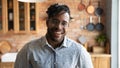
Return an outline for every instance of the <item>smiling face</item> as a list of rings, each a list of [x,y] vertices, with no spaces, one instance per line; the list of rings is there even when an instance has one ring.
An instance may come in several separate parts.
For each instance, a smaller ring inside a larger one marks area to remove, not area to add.
[[[47,35],[49,39],[50,40],[55,42],[59,42],[59,43],[63,41],[64,37],[66,34],[66,30],[68,26],[70,18],[69,14],[66,12],[62,13],[64,12],[60,12],[60,13],[53,17],[47,20]]]

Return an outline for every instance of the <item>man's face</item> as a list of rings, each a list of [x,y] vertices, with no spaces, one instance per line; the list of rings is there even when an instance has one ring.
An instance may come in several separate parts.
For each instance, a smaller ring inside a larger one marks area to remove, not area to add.
[[[63,12],[60,13],[54,17],[50,18],[47,22],[47,33],[49,37],[50,40],[57,42],[61,42],[64,38],[64,37],[66,34],[66,29],[68,26],[70,19],[70,17],[68,13],[61,13]]]

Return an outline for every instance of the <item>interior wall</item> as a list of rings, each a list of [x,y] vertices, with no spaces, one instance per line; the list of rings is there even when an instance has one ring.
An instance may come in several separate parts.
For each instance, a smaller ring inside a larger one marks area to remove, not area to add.
[[[118,62],[118,23],[119,25],[118,18],[118,6],[119,0],[107,0],[106,5],[107,3],[107,11],[106,9],[107,14],[106,18],[107,20],[107,24],[106,22],[107,28],[106,27],[107,36],[109,37],[111,44],[110,42],[111,46],[111,56],[112,54],[111,61],[111,68],[118,68],[119,63]]]
[[[98,45],[95,40],[96,36],[103,32],[105,32],[106,28],[106,24],[105,26],[106,20],[106,0],[100,0],[100,7],[104,10],[103,15],[101,17],[101,21],[104,25],[105,29],[102,31],[92,30],[94,31],[88,31],[87,29],[83,29],[80,27],[86,27],[86,26],[90,21],[89,22],[89,17],[92,16],[93,18],[93,23],[96,24],[98,23],[98,18],[94,13],[92,14],[88,14],[86,11],[86,9],[89,4],[89,0],[82,0],[82,3],[85,4],[85,9],[83,11],[79,11],[78,8],[79,3],[80,5],[81,0],[48,0],[45,2],[39,3],[39,22],[36,23],[39,23],[39,27],[38,31],[39,30],[37,34],[15,34],[11,33],[7,34],[0,34],[0,40],[8,40],[11,44],[13,46],[17,47],[17,49],[21,49],[24,45],[26,43],[30,41],[31,40],[32,40],[42,37],[40,36],[44,36],[46,33],[46,21],[45,21],[47,16],[46,13],[47,8],[52,4],[55,3],[61,3],[65,4],[69,6],[71,11],[71,16],[74,18],[69,25],[69,30],[68,28],[67,36],[78,42],[79,42],[78,39],[81,36],[85,36],[87,40],[88,46],[91,46],[89,47],[93,46]],[[98,2],[99,0],[91,0],[91,4],[96,8],[98,7]]]

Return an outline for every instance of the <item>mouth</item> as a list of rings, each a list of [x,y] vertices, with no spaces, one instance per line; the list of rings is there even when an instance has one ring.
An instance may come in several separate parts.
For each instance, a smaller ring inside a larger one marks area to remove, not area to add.
[[[58,38],[62,36],[62,32],[58,31],[56,31],[55,33],[54,31],[54,36]]]

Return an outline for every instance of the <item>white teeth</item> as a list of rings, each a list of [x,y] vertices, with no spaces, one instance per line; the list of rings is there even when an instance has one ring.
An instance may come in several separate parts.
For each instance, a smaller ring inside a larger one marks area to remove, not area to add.
[[[61,34],[61,32],[54,32],[57,34]]]

